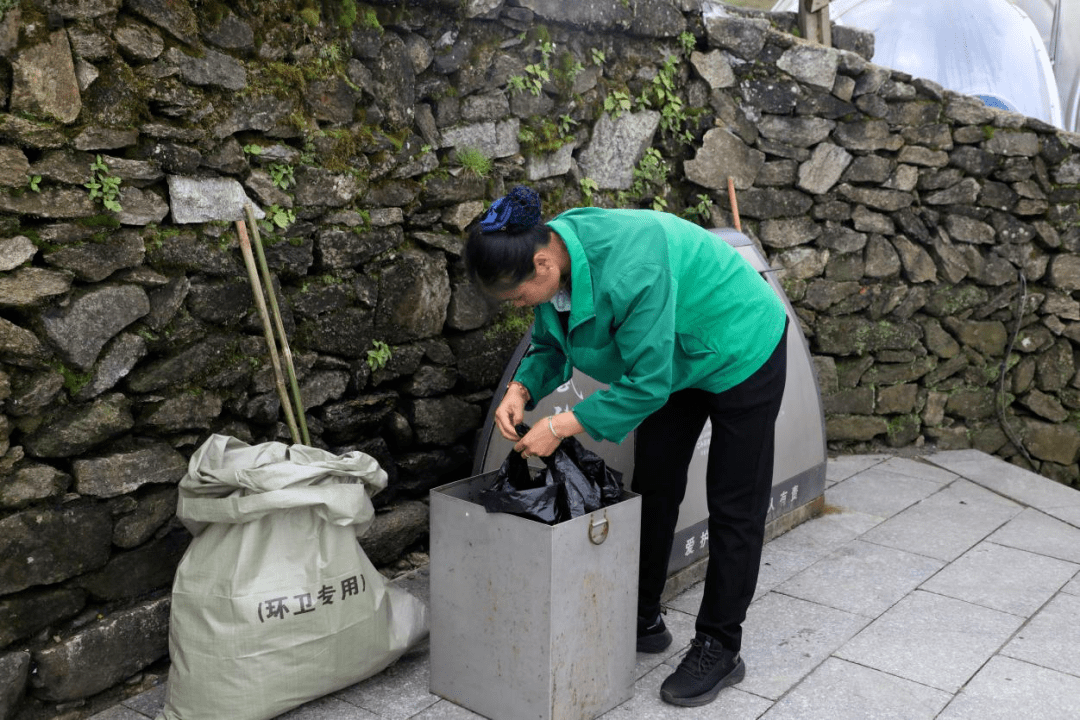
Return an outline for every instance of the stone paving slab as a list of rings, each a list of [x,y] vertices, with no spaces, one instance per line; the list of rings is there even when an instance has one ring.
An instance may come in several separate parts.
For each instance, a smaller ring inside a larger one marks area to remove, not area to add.
[[[923,584],[921,589],[1026,618],[1035,613],[1080,570],[1080,565],[984,541],[973,548]]]
[[[954,560],[1021,511],[1021,506],[961,478],[944,489],[882,523],[864,534],[861,539],[895,548],[924,555],[948,562]]]
[[[952,698],[951,694],[869,668],[830,657],[790,693],[784,697],[762,716],[761,720],[866,720],[870,718],[891,718],[907,720],[933,720]]]
[[[888,471],[883,464],[869,469],[830,488],[827,493],[827,501],[829,505],[851,511],[887,518],[900,512],[908,507],[941,490],[942,484]]]
[[[862,535],[882,522],[882,517],[855,512],[828,512],[810,522],[798,526],[781,536],[772,540],[768,545],[774,549],[803,555],[815,561],[827,555],[839,547]]]
[[[411,720],[486,720],[484,717],[467,709],[444,700],[428,708],[413,717]]]
[[[1080,678],[1005,657],[995,657],[988,662],[939,716],[937,720],[1076,720],[1080,715]]]
[[[922,591],[917,591],[904,599],[837,651],[838,657],[949,692],[954,693],[1007,641],[1023,622],[1022,618],[957,600]]]
[[[845,545],[776,588],[777,592],[874,619],[887,610],[944,566],[941,561],[891,548],[856,540]]]
[[[1071,594],[1080,596],[1080,575],[1078,575],[1068,584],[1063,588],[1063,592]]]
[[[1037,509],[1080,528],[1080,493],[1074,489],[981,452],[972,450],[937,452],[929,457],[930,462],[963,476],[986,488],[1026,505]]]
[[[307,703],[291,711],[279,716],[279,720],[379,720],[379,716],[368,711],[348,703],[333,696],[326,696]]]
[[[1080,564],[1080,529],[1032,508],[1028,508],[992,534],[989,539],[1000,544]]]
[[[954,472],[937,466],[921,458],[917,459],[900,457],[890,457],[874,468],[880,470],[926,481],[934,482],[940,485],[948,484],[957,479],[958,475]]]
[[[123,705],[116,705],[92,716],[91,720],[146,720],[147,716]]]
[[[811,565],[819,558],[817,552],[802,553],[797,550],[775,548],[770,542],[764,549],[760,566],[757,586],[754,599],[756,600],[779,585]]]
[[[849,455],[828,459],[826,466],[826,483],[827,487],[853,476],[869,468],[888,460],[892,456],[884,455]]]
[[[742,690],[775,700],[779,698],[865,626],[869,622],[867,618],[802,600],[770,592],[750,607],[744,625],[743,656],[747,666],[747,678],[739,685]]]
[[[1080,597],[1069,594],[1059,594],[1044,606],[1002,650],[1000,654],[1060,671],[1080,678]],[[1080,712],[1075,717],[1080,718]]]
[[[417,648],[409,652],[384,671],[357,684],[334,693],[335,697],[357,707],[362,708],[385,720],[406,720],[439,701],[439,697],[429,692],[430,667],[428,642],[424,642]]]

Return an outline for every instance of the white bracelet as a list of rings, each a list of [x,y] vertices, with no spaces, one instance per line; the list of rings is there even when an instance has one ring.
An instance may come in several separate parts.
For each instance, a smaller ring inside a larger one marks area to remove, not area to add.
[[[553,426],[552,420],[552,416],[548,416],[547,421],[550,430],[552,434],[557,440],[561,441],[566,438],[557,434]]]

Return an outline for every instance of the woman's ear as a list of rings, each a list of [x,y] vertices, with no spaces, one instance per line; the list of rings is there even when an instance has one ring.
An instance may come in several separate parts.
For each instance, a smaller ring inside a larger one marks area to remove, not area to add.
[[[535,271],[538,275],[545,275],[551,271],[554,265],[554,260],[551,254],[545,246],[535,251],[533,259]]]

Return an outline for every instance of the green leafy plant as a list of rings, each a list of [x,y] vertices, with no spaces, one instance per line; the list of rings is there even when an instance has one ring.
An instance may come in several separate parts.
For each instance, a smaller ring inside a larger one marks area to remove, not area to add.
[[[684,127],[689,119],[684,102],[677,92],[675,77],[678,69],[679,59],[674,55],[669,55],[666,59],[664,65],[638,98],[638,104],[644,107],[659,109],[661,115],[660,128],[685,143],[690,143],[693,138],[691,132]]]
[[[561,133],[568,135],[577,124],[579,123],[568,114],[564,114],[559,117],[558,126]]]
[[[294,211],[290,209],[282,208],[277,205],[271,205],[266,211],[266,216],[268,221],[278,228],[284,230],[294,223],[296,219]]]
[[[486,178],[490,173],[493,167],[493,161],[484,155],[480,150],[473,148],[457,148],[455,155],[458,163],[467,171],[472,173],[481,178]]]
[[[587,203],[591,206],[593,194],[599,187],[597,182],[591,178],[587,177],[582,177],[579,183],[582,192]]]
[[[565,131],[551,118],[544,116],[535,116],[522,121],[519,127],[518,137],[523,153],[529,156],[553,152],[557,150],[567,143],[572,142],[574,138]]]
[[[282,190],[287,190],[291,185],[295,184],[294,174],[294,170],[292,166],[288,164],[275,163],[270,165],[268,169],[273,183],[277,187]]]
[[[705,194],[701,194],[697,195],[697,203],[687,206],[684,212],[685,217],[700,224],[704,224],[711,219],[714,208],[711,198]]]
[[[92,179],[84,185],[89,191],[90,200],[100,199],[105,208],[114,212],[120,212],[122,207],[119,201],[119,189],[121,182],[121,178],[111,175],[108,166],[102,159],[101,155],[97,155],[95,160],[91,165]]]
[[[40,191],[39,185],[42,179],[42,175],[34,175],[29,179],[28,186],[32,192],[39,193]]]
[[[511,76],[508,80],[508,85],[513,92],[522,92],[527,91],[536,96],[541,96],[543,85],[551,79],[551,65],[550,60],[555,48],[554,44],[548,40],[541,39],[540,43],[541,61],[526,65],[525,70],[525,75],[519,75]]]
[[[247,144],[242,147],[243,153],[258,156],[262,154],[263,150],[261,146],[253,144]]]
[[[591,58],[594,65],[601,66],[605,63],[606,57],[604,51],[598,48],[591,48]]]
[[[623,112],[629,112],[632,108],[632,99],[628,92],[616,90],[608,94],[604,100],[604,111],[612,115],[612,117],[617,119]]]
[[[628,190],[619,193],[618,199],[619,205],[627,205],[646,195],[652,194],[653,198],[651,205],[652,209],[660,211],[666,209],[668,203],[664,197],[668,189],[667,181],[671,171],[670,166],[657,148],[648,148],[633,172],[633,183]]]
[[[392,357],[392,350],[385,342],[378,340],[373,340],[373,350],[367,351],[367,364],[372,371],[382,369]]]
[[[696,38],[691,32],[685,31],[679,35],[678,40],[681,47],[686,55],[690,55],[696,48]]]

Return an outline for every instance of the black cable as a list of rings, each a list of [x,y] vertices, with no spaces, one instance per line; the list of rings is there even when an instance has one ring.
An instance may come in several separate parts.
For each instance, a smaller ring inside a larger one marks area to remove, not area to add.
[[[1010,338],[1002,360],[999,379],[998,416],[1000,424],[1009,439],[1022,453],[1032,468],[1037,467],[1020,439],[1016,437],[1007,422],[1005,416],[1005,402],[1004,381],[1014,344],[1020,331],[1026,305],[1027,294],[1026,279],[1022,268],[1018,268],[1018,274],[1021,290],[1019,306],[1017,313],[1016,326]]]

